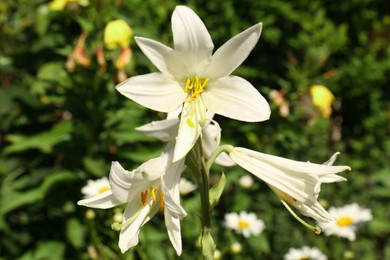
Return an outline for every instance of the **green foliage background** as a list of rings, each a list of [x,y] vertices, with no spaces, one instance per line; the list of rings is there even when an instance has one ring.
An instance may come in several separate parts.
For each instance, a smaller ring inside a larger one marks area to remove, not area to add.
[[[320,198],[330,206],[341,206],[355,202],[372,210],[374,219],[358,231],[357,240],[352,242],[336,237],[317,236],[297,223],[288,213],[264,183],[258,181],[247,191],[236,183],[245,172],[237,168],[223,169],[227,177],[225,191],[213,214],[213,235],[224,259],[281,259],[290,247],[317,246],[331,259],[342,259],[353,253],[356,259],[390,259],[390,164],[390,15],[389,4],[384,0],[327,1],[323,0],[270,1],[254,0],[197,1],[123,0],[92,1],[85,7],[72,3],[60,12],[50,11],[45,0],[2,0],[0,4],[0,253],[0,259],[171,259],[176,257],[167,237],[161,214],[142,228],[139,245],[122,256],[117,245],[118,233],[110,229],[115,210],[96,210],[94,219],[86,218],[87,209],[75,204],[82,196],[80,190],[88,180],[107,176],[112,161],[119,161],[129,170],[160,153],[163,144],[133,131],[135,127],[154,120],[162,119],[164,115],[147,110],[120,95],[114,88],[118,81],[114,61],[119,51],[105,51],[107,63],[106,71],[99,68],[95,57],[98,44],[103,45],[103,29],[110,20],[125,19],[136,34],[172,45],[170,17],[175,5],[185,4],[193,8],[206,24],[217,48],[234,35],[258,22],[263,22],[263,32],[259,42],[247,60],[234,74],[245,77],[269,100],[273,110],[270,121],[259,123],[243,123],[216,116],[222,128],[223,142],[303,161],[325,162],[335,150],[342,152],[337,164],[349,164],[353,170],[345,175],[349,182],[323,186]],[[182,221],[183,237],[183,259],[192,259],[200,253],[196,243],[199,232],[199,196],[195,193],[181,199],[188,216]],[[254,212],[265,221],[267,228],[260,236],[245,239],[222,226],[224,213],[242,210]],[[327,120],[312,106],[308,90],[311,84],[325,84],[336,96],[332,117]],[[87,33],[86,54],[93,60],[89,67],[77,66],[73,73],[65,68],[67,57],[73,50],[82,31]],[[125,70],[128,76],[147,73],[156,70],[132,40],[133,58]],[[282,90],[291,107],[289,117],[280,116],[277,106],[267,97],[271,89]],[[230,253],[230,244],[235,241],[242,243],[243,251],[238,256]],[[219,175],[221,169],[215,168],[215,174]]]

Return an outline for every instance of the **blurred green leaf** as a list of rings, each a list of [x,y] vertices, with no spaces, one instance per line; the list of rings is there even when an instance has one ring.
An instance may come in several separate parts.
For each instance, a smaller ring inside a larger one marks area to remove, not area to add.
[[[53,128],[47,131],[31,136],[12,134],[7,135],[7,139],[12,143],[4,149],[4,153],[8,154],[20,152],[30,149],[37,149],[45,153],[51,153],[55,145],[62,142],[72,139],[70,134],[73,128],[72,122],[68,121],[63,121],[54,126]]]
[[[65,250],[66,248],[64,244],[60,241],[39,241],[35,249],[29,251],[19,258],[19,259],[24,260],[31,260],[35,259],[39,260],[50,259],[64,259]]]
[[[22,192],[8,188],[7,192],[2,194],[0,198],[0,215],[4,215],[20,207],[31,204],[35,203],[43,199],[48,192],[57,185],[66,182],[71,181],[77,178],[75,173],[68,171],[64,170],[62,171],[54,172],[46,177],[43,182],[39,187],[26,191]]]
[[[73,246],[74,248],[79,249],[84,245],[84,241],[86,233],[85,226],[76,218],[72,218],[67,221],[66,231],[67,237],[70,242]]]

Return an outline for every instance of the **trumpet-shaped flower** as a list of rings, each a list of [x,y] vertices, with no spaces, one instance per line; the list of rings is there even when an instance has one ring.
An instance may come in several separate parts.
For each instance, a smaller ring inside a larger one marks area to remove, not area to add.
[[[78,205],[88,206],[87,207],[104,209],[113,207],[124,203],[128,203],[127,207],[123,215],[123,220],[122,224],[116,223],[112,224],[114,229],[120,229],[119,246],[123,253],[133,246],[137,245],[139,241],[138,237],[141,227],[151,219],[160,209],[164,214],[165,223],[170,240],[179,256],[182,250],[180,220],[186,215],[185,211],[180,205],[179,182],[180,176],[184,166],[183,160],[175,163],[171,163],[172,157],[168,154],[164,153],[162,156],[148,161],[135,170],[131,171],[127,171],[117,162],[113,162],[109,177],[110,189],[103,193],[90,198],[79,201]]]
[[[117,86],[117,90],[123,95],[148,108],[163,112],[171,112],[182,106],[181,117],[173,160],[176,161],[184,157],[193,146],[201,133],[202,128],[206,121],[205,116],[207,110],[233,119],[250,122],[266,121],[270,115],[269,105],[262,95],[247,81],[240,77],[230,75],[246,58],[254,47],[260,37],[262,24],[257,24],[232,38],[212,54],[214,46],[211,38],[203,22],[189,7],[179,6],[174,10],[172,17],[172,26],[174,45],[173,49],[153,40],[140,37],[134,38],[143,52],[161,72],[132,77]]]
[[[356,203],[353,203],[339,208],[331,207],[329,209],[329,213],[336,219],[330,222],[324,223],[318,223],[324,232],[326,236],[333,235],[346,238],[352,241],[356,239],[356,231],[358,228],[360,226],[371,220],[373,217],[370,209],[362,208]]]
[[[351,168],[347,166],[332,166],[336,158],[338,153],[334,154],[329,161],[321,165],[308,162],[304,162],[296,161],[262,153],[239,147],[231,148],[229,155],[231,159],[240,166],[248,171],[268,184],[273,191],[284,201],[295,207],[304,215],[309,216],[319,221],[326,222],[333,219],[329,214],[320,204],[317,200],[320,190],[321,183],[329,183],[343,181],[346,179],[335,174],[347,170]]]

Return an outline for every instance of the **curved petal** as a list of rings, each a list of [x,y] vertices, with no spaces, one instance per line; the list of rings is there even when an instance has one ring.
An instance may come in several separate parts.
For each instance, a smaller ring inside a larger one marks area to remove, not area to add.
[[[150,109],[162,112],[170,112],[176,110],[183,102],[187,95],[183,90],[183,87],[177,82],[160,73],[152,73],[144,75],[132,77],[115,87],[121,94],[134,101]]]
[[[204,67],[210,60],[214,45],[206,27],[202,21],[194,11],[185,6],[177,6],[172,15],[172,27],[174,42],[174,48],[181,56],[191,74],[202,76],[201,73],[204,69]]]
[[[262,30],[262,24],[258,23],[237,35],[232,38],[223,45],[216,51],[212,57],[211,61],[206,70],[206,74],[212,79],[216,79],[230,75],[248,56],[258,41]]]
[[[306,162],[292,160],[276,156],[258,152],[249,149],[238,147],[235,148],[235,150],[241,153],[243,153],[249,156],[278,168],[291,174],[301,176],[305,174],[315,175],[321,177],[326,175],[335,174],[343,171],[350,170],[350,166],[339,166],[325,165]]]
[[[209,83],[205,89],[201,96],[207,109],[215,113],[237,120],[249,122],[257,122],[269,119],[271,111],[268,103],[264,97],[247,81],[241,77],[233,76],[229,76]]]
[[[168,213],[168,212],[164,214],[165,225],[166,225],[168,235],[171,242],[178,256],[180,256],[182,252],[182,245],[181,232],[180,219],[172,217],[170,213]]]
[[[93,208],[105,209],[115,207],[127,201],[121,201],[114,197],[111,190],[108,190],[103,193],[93,197],[86,199],[78,201],[77,204],[79,205],[88,207]]]
[[[142,51],[157,68],[164,74],[170,77],[176,78],[180,78],[188,74],[182,61],[177,55],[175,51],[169,47],[162,44],[156,41],[149,39],[141,37],[135,37],[135,40]]]
[[[151,209],[149,204],[143,206],[138,200],[134,200],[133,202],[128,205],[123,215],[123,223],[130,221],[131,223],[121,229],[119,240],[119,247],[122,253],[126,252],[130,248],[138,244],[139,240],[138,237],[141,226],[149,220],[151,216]]]
[[[129,190],[132,185],[131,184],[132,179],[134,175],[134,172],[130,172],[126,170],[121,166],[119,162],[115,161],[116,162],[112,162],[111,168],[110,170],[109,181],[111,189],[113,194],[118,200],[123,201],[128,201]]]
[[[176,117],[177,118],[165,119],[167,120],[154,121],[152,122],[136,128],[137,131],[139,131],[148,136],[154,137],[162,141],[167,142],[172,140],[177,136],[180,119]]]
[[[151,159],[144,163],[140,166],[137,169],[141,172],[143,177],[147,180],[152,181],[164,175],[168,166],[169,160],[171,157],[170,158],[169,154],[163,153],[162,155],[156,158]]]
[[[213,151],[219,146],[220,140],[220,136],[221,132],[220,128],[214,125],[210,124],[208,124],[203,128],[202,133],[202,147],[206,158],[209,158]],[[228,167],[232,166],[236,165],[235,164],[225,152],[223,152],[216,158],[215,162],[219,165]]]
[[[303,202],[312,201],[310,202],[315,203],[315,195],[319,192],[315,190],[319,181],[318,177],[311,175],[304,176],[304,178],[298,178],[285,173],[278,168],[240,152],[234,148],[234,150],[229,154],[232,160],[240,166],[262,180],[268,184],[285,193],[289,196],[298,201]]]
[[[140,192],[149,187],[150,182],[145,179],[143,175],[138,169],[130,172],[126,170],[121,166],[119,162],[113,162],[111,168],[109,177],[109,181],[112,192],[116,199],[121,200],[119,201],[127,202],[131,201],[134,197],[138,196]]]
[[[175,162],[181,159],[186,156],[186,155],[191,149],[197,140],[201,132],[201,128],[199,124],[199,115],[197,109],[197,103],[201,100],[196,100],[189,103],[185,103],[183,109],[181,116],[179,127],[178,134],[176,138],[176,142],[173,160]]]

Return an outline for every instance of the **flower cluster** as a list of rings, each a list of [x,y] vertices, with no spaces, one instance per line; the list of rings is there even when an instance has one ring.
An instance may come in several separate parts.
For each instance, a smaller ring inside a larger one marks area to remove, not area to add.
[[[203,234],[201,242],[204,254],[210,254],[215,248],[210,233],[210,211],[221,195],[224,184],[224,174],[218,184],[210,191],[208,179],[210,167],[215,163],[225,166],[238,165],[266,183],[275,193],[285,205],[290,204],[303,214],[322,222],[331,221],[332,217],[317,201],[321,184],[344,181],[337,173],[351,169],[347,166],[333,166],[337,153],[323,164],[295,161],[246,149],[229,145],[219,146],[221,138],[221,130],[218,124],[212,117],[216,114],[246,122],[258,122],[266,120],[270,117],[270,108],[266,100],[251,83],[240,77],[231,74],[246,58],[255,46],[261,34],[262,23],[256,24],[232,38],[213,53],[214,45],[204,23],[189,7],[177,6],[172,15],[172,25],[174,48],[169,47],[150,39],[135,36],[136,42],[142,51],[160,71],[153,73],[131,77],[116,87],[118,91],[126,97],[152,110],[167,113],[167,119],[140,126],[137,130],[145,134],[159,139],[167,143],[163,152],[159,157],[151,159],[132,171],[127,171],[117,162],[113,162],[109,177],[110,189],[81,201],[77,204],[95,208],[108,208],[127,203],[122,223],[113,223],[113,229],[120,230],[119,247],[123,253],[138,243],[138,236],[141,227],[160,211],[164,214],[165,223],[170,240],[178,255],[182,252],[180,221],[187,214],[180,204],[180,189],[185,185],[180,183],[182,173],[186,168],[193,174],[201,194]],[[226,226],[247,237],[261,233],[265,225],[254,213],[226,214]]]

